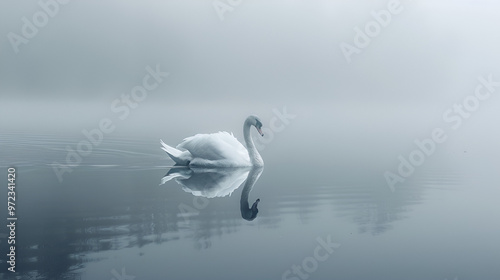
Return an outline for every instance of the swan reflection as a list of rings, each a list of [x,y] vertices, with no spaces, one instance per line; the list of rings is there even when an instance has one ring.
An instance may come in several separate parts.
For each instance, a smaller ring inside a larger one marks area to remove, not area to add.
[[[260,199],[255,200],[251,207],[248,201],[250,192],[262,173],[263,167],[254,166],[256,167],[232,168],[205,168],[187,167],[171,168],[161,180],[161,185],[173,179],[182,186],[183,190],[197,196],[209,198],[230,196],[235,190],[245,182],[241,195],[240,202],[240,210],[243,219],[251,221],[256,218],[258,211],[257,207]]]

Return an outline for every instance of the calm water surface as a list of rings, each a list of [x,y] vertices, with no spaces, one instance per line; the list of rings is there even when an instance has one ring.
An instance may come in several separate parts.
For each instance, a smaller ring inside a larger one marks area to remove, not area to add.
[[[14,133],[2,135],[2,174],[11,164],[17,168],[17,204],[18,210],[16,278],[6,272],[4,260],[1,278],[6,279],[335,279],[500,279],[500,226],[498,220],[498,192],[495,168],[484,164],[478,156],[438,154],[392,193],[382,175],[387,166],[377,166],[373,155],[330,157],[287,152],[272,143],[261,152],[267,165],[252,186],[245,186],[246,176],[255,177],[252,170],[200,171],[189,182],[182,178],[160,184],[171,163],[159,148],[159,139],[154,137],[108,138],[59,182],[51,164],[64,158],[66,145],[74,145],[82,136],[33,135],[29,136]],[[0,246],[4,256],[8,245],[3,238]],[[218,185],[228,186],[228,182],[237,182],[228,188],[217,189]],[[259,198],[258,212],[250,207]],[[184,135],[165,141],[174,143]],[[6,213],[2,210],[2,219],[6,222]],[[4,202],[6,190],[1,193]]]

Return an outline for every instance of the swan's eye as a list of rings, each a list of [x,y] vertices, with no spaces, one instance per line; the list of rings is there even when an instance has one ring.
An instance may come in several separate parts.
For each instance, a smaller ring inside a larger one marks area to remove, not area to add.
[[[260,129],[262,128],[262,123],[258,120],[256,120],[256,127]]]

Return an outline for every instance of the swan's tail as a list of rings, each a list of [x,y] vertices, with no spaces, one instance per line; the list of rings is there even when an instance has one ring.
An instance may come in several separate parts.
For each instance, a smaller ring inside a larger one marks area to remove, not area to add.
[[[161,145],[162,144],[161,150],[162,148],[176,164],[177,165],[181,165],[185,166],[189,165],[189,163],[192,157],[191,153],[188,151],[181,151],[166,144],[161,140],[160,141]]]

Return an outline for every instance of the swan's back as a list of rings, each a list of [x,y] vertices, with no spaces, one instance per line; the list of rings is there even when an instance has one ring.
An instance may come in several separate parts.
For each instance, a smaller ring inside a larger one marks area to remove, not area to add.
[[[182,150],[188,150],[192,155],[193,159],[189,165],[210,166],[223,166],[227,167],[246,166],[250,166],[251,164],[247,149],[231,134],[227,132],[217,132],[219,133],[205,134],[198,134],[187,138],[177,146],[177,149]]]

